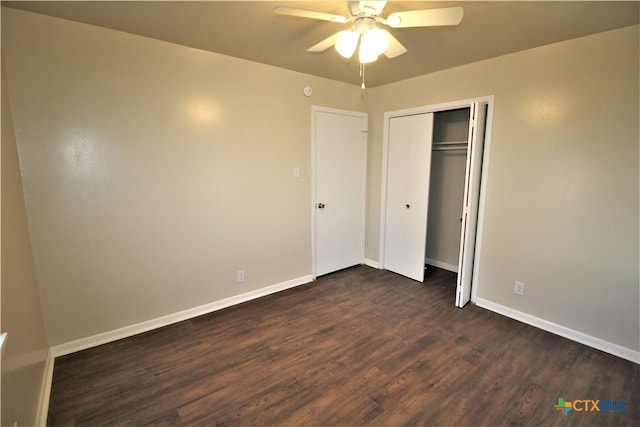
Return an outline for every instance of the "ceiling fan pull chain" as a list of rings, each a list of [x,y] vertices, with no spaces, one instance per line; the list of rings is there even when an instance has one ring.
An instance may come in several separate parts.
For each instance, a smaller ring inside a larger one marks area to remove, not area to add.
[[[363,89],[367,88],[365,86],[365,63],[360,63],[360,74],[362,78],[362,82],[361,87]]]

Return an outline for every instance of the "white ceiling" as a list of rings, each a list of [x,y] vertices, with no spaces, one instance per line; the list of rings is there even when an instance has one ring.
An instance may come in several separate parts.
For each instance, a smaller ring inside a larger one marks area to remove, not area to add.
[[[307,53],[307,48],[349,25],[277,15],[272,11],[277,5],[282,5],[338,14],[348,16],[347,1],[135,1],[131,2],[109,1],[3,1],[2,5],[91,24],[166,41],[355,84],[360,83],[357,59],[345,60],[333,48],[321,53]],[[396,29],[391,31],[408,49],[407,53],[391,60],[383,58],[367,66],[367,86],[372,87],[521,50],[617,28],[639,24],[639,1],[584,1],[536,2],[514,1],[491,2],[389,1],[382,15],[400,11],[452,6],[463,6],[464,17],[460,25],[451,27]]]

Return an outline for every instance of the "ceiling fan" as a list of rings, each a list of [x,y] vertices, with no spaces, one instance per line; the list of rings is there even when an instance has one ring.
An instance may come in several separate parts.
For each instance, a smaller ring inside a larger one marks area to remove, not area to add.
[[[281,6],[275,8],[276,14],[328,21],[339,23],[353,23],[350,29],[337,32],[306,50],[312,52],[321,52],[335,45],[337,51],[346,58],[351,58],[359,44],[359,61],[361,65],[375,61],[382,53],[388,58],[394,58],[405,53],[407,49],[387,30],[379,28],[378,23],[393,28],[402,28],[456,25],[461,22],[463,15],[463,7],[454,7],[398,12],[392,13],[385,18],[380,16],[387,1],[348,1],[350,17],[289,7]]]

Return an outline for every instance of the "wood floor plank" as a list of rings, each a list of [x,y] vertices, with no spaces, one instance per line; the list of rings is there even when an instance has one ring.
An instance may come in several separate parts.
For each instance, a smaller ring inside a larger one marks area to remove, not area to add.
[[[99,426],[104,425],[320,425],[324,426],[477,425],[640,425],[640,366],[474,306],[454,308],[455,274],[430,267],[422,284],[386,271],[360,266],[322,277],[312,283],[143,334],[56,359],[48,421],[49,425]],[[625,412],[571,412],[565,415],[554,408],[558,398],[573,399],[624,399],[627,405]]]

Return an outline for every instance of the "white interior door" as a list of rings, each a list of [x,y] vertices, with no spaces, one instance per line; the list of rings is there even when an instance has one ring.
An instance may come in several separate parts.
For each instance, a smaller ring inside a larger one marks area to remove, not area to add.
[[[367,115],[363,113],[324,109],[315,106],[312,112],[313,129],[314,181],[315,186],[314,197],[314,257],[315,261],[314,276],[322,275],[364,262],[364,236],[366,165],[366,145]]]
[[[475,253],[476,237],[480,191],[480,186],[485,133],[487,103],[473,102],[471,106],[471,117],[469,131],[464,198],[458,270],[456,300],[456,306],[463,307],[470,299],[474,257]]]
[[[424,266],[427,226],[428,202],[433,126],[433,113],[422,114],[391,118],[389,122],[387,169],[386,206],[384,260],[384,268],[421,282],[424,280]]]

